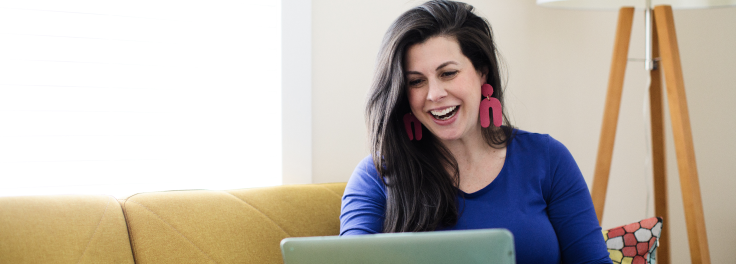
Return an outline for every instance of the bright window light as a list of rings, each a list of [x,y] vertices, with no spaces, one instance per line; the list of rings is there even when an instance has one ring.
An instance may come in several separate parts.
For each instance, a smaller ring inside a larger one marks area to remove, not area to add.
[[[107,194],[123,197],[140,192],[187,189],[230,189],[278,185],[282,183],[281,103],[281,1],[238,1],[224,0],[190,1],[151,0],[137,1],[84,0],[50,1],[25,0],[0,2],[0,196],[52,194]]]

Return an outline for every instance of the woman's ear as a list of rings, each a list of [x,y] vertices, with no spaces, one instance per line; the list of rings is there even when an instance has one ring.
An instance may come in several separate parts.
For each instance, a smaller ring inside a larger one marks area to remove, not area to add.
[[[488,67],[484,67],[478,70],[479,75],[480,73],[481,80],[485,83],[487,79],[488,73],[489,72]]]

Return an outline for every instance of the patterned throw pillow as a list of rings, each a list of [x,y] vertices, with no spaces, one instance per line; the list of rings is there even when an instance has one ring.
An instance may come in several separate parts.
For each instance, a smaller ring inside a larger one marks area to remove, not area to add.
[[[608,249],[610,258],[616,263],[627,264],[650,264],[655,263],[656,257],[656,250],[662,227],[662,218],[658,217],[654,217],[635,223],[618,227],[603,231],[603,235]]]

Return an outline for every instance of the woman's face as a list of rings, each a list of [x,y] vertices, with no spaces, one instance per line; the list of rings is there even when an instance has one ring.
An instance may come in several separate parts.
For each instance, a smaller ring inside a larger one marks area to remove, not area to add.
[[[451,141],[461,139],[465,139],[469,136],[480,136],[479,111],[479,106],[481,98],[481,87],[485,82],[485,75],[475,69],[470,60],[464,56],[457,41],[453,38],[443,37],[433,37],[422,43],[414,45],[408,48],[405,60],[405,67],[407,90],[410,107],[412,112],[424,126],[442,141]]]

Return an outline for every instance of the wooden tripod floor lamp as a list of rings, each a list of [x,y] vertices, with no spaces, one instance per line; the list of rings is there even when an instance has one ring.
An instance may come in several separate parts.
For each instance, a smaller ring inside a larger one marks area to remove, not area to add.
[[[620,8],[609,80],[592,190],[592,197],[598,219],[601,223],[603,215],[623,86],[624,75],[628,59],[629,45],[635,7],[645,9],[646,37],[646,49],[645,68],[650,72],[651,82],[649,89],[650,101],[653,175],[654,181],[655,215],[668,218],[667,187],[664,141],[664,117],[662,101],[662,93],[661,72],[664,71],[681,188],[692,263],[710,263],[710,258],[692,136],[681,65],[674,23],[672,8],[703,8],[713,6],[723,6],[736,5],[736,0],[691,1],[685,0],[653,0],[654,4],[659,4],[652,10],[652,0],[537,0],[537,4],[560,7],[597,9]],[[669,225],[664,225],[661,234],[660,244],[657,250],[657,263],[670,263],[669,232]]]

